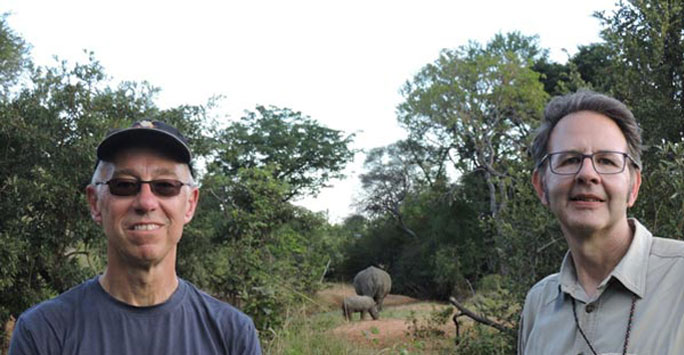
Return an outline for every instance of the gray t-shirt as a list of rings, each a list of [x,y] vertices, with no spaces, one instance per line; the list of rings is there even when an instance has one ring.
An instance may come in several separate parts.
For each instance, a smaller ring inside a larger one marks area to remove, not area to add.
[[[262,354],[253,321],[235,308],[206,294],[187,281],[179,279],[179,286],[167,302],[149,307],[135,307],[116,300],[103,289],[95,277],[53,299],[41,303],[24,312],[17,321],[10,346],[9,355],[38,354],[79,354],[83,355],[162,354]]]

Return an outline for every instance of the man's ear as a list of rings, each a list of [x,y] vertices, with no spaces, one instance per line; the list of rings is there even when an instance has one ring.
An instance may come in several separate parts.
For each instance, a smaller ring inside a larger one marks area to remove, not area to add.
[[[94,185],[88,185],[86,188],[86,196],[88,201],[91,217],[99,226],[102,221],[102,214],[100,209],[98,205],[98,196],[96,188]]]
[[[534,187],[538,197],[543,205],[548,206],[548,197],[546,193],[546,190],[544,186],[544,178],[543,173],[538,170],[540,169],[535,169],[532,176],[532,183]]]
[[[187,203],[187,207],[186,212],[184,218],[184,224],[189,223],[192,219],[194,215],[198,203],[199,197],[199,188],[193,187],[188,197]]]
[[[627,207],[632,207],[635,203],[637,199],[639,190],[641,183],[642,179],[641,178],[641,174],[640,170],[637,169],[636,168],[632,178],[627,204]]]

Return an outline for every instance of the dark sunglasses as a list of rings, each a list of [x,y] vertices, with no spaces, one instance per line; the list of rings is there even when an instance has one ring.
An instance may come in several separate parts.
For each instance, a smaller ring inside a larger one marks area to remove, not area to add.
[[[130,179],[115,178],[105,182],[96,182],[95,185],[108,185],[110,193],[117,196],[132,196],[136,195],[140,192],[142,184],[146,183],[150,185],[151,190],[155,195],[163,197],[172,197],[178,195],[183,185],[192,186],[192,184],[184,183],[178,180],[170,179],[163,179],[146,181]]]

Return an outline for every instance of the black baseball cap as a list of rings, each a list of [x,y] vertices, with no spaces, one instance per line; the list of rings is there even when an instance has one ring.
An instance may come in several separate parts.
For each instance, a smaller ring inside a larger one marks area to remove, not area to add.
[[[129,128],[110,130],[97,148],[97,157],[98,161],[112,161],[118,151],[123,148],[138,147],[144,147],[158,150],[173,159],[179,162],[184,163],[191,167],[192,154],[189,147],[186,138],[174,127],[161,121],[154,121],[145,120],[136,122]]]

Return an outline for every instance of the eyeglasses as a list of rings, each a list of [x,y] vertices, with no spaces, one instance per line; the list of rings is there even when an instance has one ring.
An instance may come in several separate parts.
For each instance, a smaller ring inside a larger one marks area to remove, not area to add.
[[[145,183],[149,184],[152,192],[156,195],[162,197],[172,197],[178,195],[183,185],[192,186],[192,184],[182,182],[178,180],[170,179],[162,179],[146,181],[130,179],[115,178],[105,182],[96,182],[95,185],[108,185],[110,193],[117,196],[132,196],[136,195],[140,192],[142,184]]]
[[[547,159],[550,163],[549,165],[552,172],[559,175],[575,175],[580,171],[585,158],[589,158],[592,162],[593,167],[597,173],[606,175],[611,174],[617,174],[623,172],[626,165],[627,158],[638,168],[640,168],[639,164],[627,153],[615,151],[603,151],[587,154],[571,151],[564,151],[547,154],[540,162],[538,167],[542,166]]]

